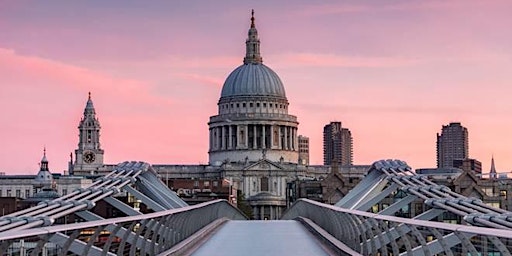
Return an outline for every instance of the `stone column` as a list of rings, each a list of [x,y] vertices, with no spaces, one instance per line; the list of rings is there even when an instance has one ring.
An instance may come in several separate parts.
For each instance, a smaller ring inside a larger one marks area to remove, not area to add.
[[[254,132],[253,141],[253,149],[257,149],[257,125],[254,125],[253,128],[253,134]]]
[[[214,143],[213,141],[214,145],[214,149],[217,150],[218,150],[218,127],[216,127],[212,128],[212,129],[214,133]]]
[[[242,134],[240,134],[241,132],[241,125],[237,125],[236,132],[237,139],[237,143],[236,147],[237,149],[241,148],[241,141],[243,140],[240,135]],[[245,137],[245,134],[244,135]]]
[[[269,148],[275,148],[274,141],[274,126],[272,125],[270,125],[270,144]]]
[[[245,144],[245,148],[248,149],[248,138],[249,140],[248,132],[249,134],[248,129],[248,125],[244,125],[245,129],[244,128],[245,132],[245,136],[244,134],[245,138],[244,140]]]
[[[220,147],[221,150],[225,149],[225,133],[224,126],[220,126],[220,130],[221,134],[220,139],[221,140]]]
[[[261,128],[262,126],[262,133],[261,137],[262,141],[262,148],[265,149],[266,147],[265,138],[266,134],[265,129],[266,129],[266,125],[262,125]]]
[[[295,144],[295,128],[293,127],[290,128],[291,132],[291,137],[290,135],[291,143],[291,150],[295,150],[296,145]]]
[[[260,218],[258,219],[263,220],[264,218],[264,206],[262,206],[264,205],[260,206]]]
[[[288,127],[284,126],[284,142],[283,149],[288,150]]]
[[[229,125],[228,127],[229,131],[229,135],[228,142],[229,140],[228,149],[232,149],[233,147],[233,134],[232,127],[233,129],[232,125]]]
[[[297,152],[299,149],[298,133],[298,128],[295,128],[295,137],[294,135],[295,143],[295,148]]]
[[[291,127],[288,127],[289,131],[288,138],[288,149],[291,150],[292,150],[292,134],[293,136],[292,131],[293,131]]]
[[[273,210],[274,206],[269,206],[270,208],[270,220],[274,220],[275,219],[274,214],[274,208]]]
[[[278,131],[278,149],[283,149],[281,138],[282,134],[281,136],[281,126],[278,125],[277,127]]]
[[[259,216],[258,215],[258,210],[259,210],[257,206],[256,206],[252,208],[253,212],[253,218],[257,220]]]
[[[222,148],[222,126],[218,126],[220,127],[217,127],[218,133],[217,132],[218,136],[218,146],[217,146],[220,151]]]

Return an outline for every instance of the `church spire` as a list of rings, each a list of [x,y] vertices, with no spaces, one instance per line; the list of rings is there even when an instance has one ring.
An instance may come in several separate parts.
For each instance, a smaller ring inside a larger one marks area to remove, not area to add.
[[[38,189],[43,188],[51,188],[51,187],[53,183],[53,178],[48,166],[48,161],[46,155],[46,148],[44,148],[43,153],[43,157],[40,164],[40,169],[33,182],[34,186]]]
[[[46,155],[46,147],[44,147],[43,152],[43,157],[40,164],[40,171],[48,171],[48,161]]]
[[[95,115],[95,111],[93,103],[91,97],[91,92],[89,92],[88,95],[88,100],[86,104],[85,110],[84,111],[84,115],[85,117],[90,115],[94,116]]]
[[[246,41],[246,55],[244,59],[244,64],[260,64],[263,62],[262,58],[260,54],[260,41],[258,37],[258,33],[255,25],[254,10],[252,10],[251,15],[251,24],[250,28],[248,32],[248,37]]]
[[[492,155],[491,164],[491,165],[489,177],[491,179],[495,179],[497,178],[497,174],[495,166],[494,158]]]

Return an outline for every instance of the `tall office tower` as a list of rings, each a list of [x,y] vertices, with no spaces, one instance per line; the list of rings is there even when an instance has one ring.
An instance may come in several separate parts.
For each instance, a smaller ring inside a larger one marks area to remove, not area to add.
[[[448,125],[443,125],[441,134],[437,134],[437,168],[450,167],[454,167],[454,160],[461,159],[468,159],[468,133],[467,128],[461,126],[461,123],[455,122]]]
[[[353,143],[351,133],[347,128],[342,128],[341,122],[332,122],[324,126],[324,131],[323,135],[324,141],[323,147],[324,153],[324,165],[330,165],[334,163],[344,166],[345,165],[352,165]]]
[[[302,165],[309,165],[309,138],[305,136],[299,135],[298,138],[299,159],[299,161],[298,163]]]

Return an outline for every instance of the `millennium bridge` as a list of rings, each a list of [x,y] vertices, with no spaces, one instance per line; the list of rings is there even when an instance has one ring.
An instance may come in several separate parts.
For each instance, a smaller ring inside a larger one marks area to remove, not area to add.
[[[7,255],[512,255],[512,212],[489,206],[477,199],[463,196],[452,191],[448,187],[435,184],[424,176],[416,175],[405,162],[398,160],[383,160],[374,163],[363,180],[334,206],[305,199],[298,200],[285,212],[281,220],[263,221],[248,220],[244,214],[225,200],[216,200],[197,205],[189,206],[164,184],[150,165],[143,162],[125,162],[118,165],[113,172],[95,180],[91,186],[0,218],[0,255]],[[98,201],[104,201],[124,213],[126,217],[103,218],[90,211]],[[421,200],[428,206],[426,211],[412,218],[396,217],[399,211],[415,200]],[[144,214],[114,197],[121,192],[129,193],[152,210]],[[378,213],[371,212],[371,207],[385,198],[400,191],[406,195]],[[454,214],[462,219],[463,224],[453,224],[435,221],[444,214]],[[55,224],[56,220],[73,214],[86,221],[68,224]]]

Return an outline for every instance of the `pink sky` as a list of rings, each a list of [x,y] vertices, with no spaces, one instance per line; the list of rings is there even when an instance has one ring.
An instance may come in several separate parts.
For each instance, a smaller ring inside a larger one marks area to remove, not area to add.
[[[384,157],[404,160],[414,168],[436,166],[436,135],[444,124],[454,121],[461,122],[469,131],[469,155],[483,162],[484,173],[490,169],[490,159],[493,154],[499,172],[512,171],[512,100],[512,33],[512,2],[499,0],[415,1],[295,1],[291,3],[227,1],[223,2],[183,1],[88,1],[79,3],[72,1],[53,1],[49,4],[37,1],[0,1],[0,113],[2,117],[0,160],[0,171],[10,174],[35,174],[45,145],[52,172],[61,172],[66,169],[70,154],[78,145],[77,127],[90,90],[102,127],[101,138],[106,163],[139,160],[157,164],[189,164],[208,163],[208,116],[215,115],[223,81],[232,70],[242,63],[251,7],[256,10],[256,24],[261,38],[264,63],[276,71],[284,82],[292,114],[298,116],[300,134],[310,137],[311,164],[322,164],[322,128],[329,121],[340,121],[351,130],[354,138],[354,164],[369,164]]]

